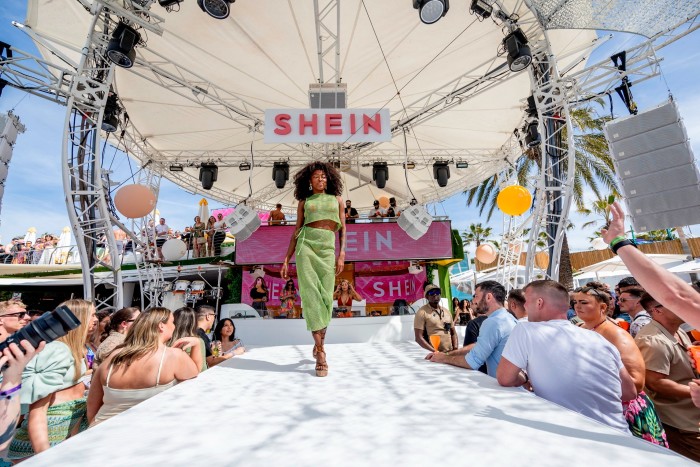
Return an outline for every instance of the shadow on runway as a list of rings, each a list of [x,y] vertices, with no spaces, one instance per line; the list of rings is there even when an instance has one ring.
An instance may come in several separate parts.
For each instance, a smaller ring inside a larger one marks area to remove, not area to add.
[[[293,364],[278,365],[272,362],[261,360],[256,360],[248,358],[235,359],[229,364],[224,367],[227,368],[248,371],[271,372],[294,372],[315,375],[315,360],[305,359]],[[301,368],[307,365],[314,365],[314,367],[310,369],[303,369]]]

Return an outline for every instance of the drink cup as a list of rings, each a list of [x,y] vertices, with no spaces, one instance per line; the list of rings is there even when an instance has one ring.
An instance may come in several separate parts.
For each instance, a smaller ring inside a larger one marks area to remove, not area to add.
[[[694,364],[696,373],[700,374],[700,345],[694,345],[689,347],[689,351],[691,354]]]
[[[436,351],[439,351],[439,348],[441,340],[441,336],[439,335],[431,335],[430,338],[431,345],[433,346]],[[698,348],[700,349],[700,345]]]

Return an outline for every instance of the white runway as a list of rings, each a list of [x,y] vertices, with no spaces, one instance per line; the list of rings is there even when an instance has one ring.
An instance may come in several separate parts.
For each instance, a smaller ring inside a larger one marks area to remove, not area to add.
[[[313,377],[312,346],[283,346],[254,349],[160,395],[23,463],[27,466],[225,466],[315,466],[324,465],[419,466],[458,465],[481,466],[582,466],[623,465],[664,467],[696,464],[669,451],[619,432],[518,389],[501,388],[494,379],[480,373],[423,361],[426,352],[411,342],[375,344],[328,344],[329,377]]]

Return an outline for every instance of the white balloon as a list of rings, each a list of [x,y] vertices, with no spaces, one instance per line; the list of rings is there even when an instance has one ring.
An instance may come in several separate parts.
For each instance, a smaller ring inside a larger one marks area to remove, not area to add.
[[[163,256],[166,261],[173,261],[178,260],[184,256],[187,252],[187,246],[183,240],[177,239],[169,239],[162,245],[161,249]]]

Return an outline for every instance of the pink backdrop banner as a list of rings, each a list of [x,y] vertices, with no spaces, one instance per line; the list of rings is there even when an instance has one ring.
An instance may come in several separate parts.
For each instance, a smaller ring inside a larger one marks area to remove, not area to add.
[[[404,299],[410,302],[423,298],[422,291],[422,286],[426,278],[425,270],[420,273],[415,275],[411,274],[391,275],[383,276],[363,276],[355,278],[355,290],[369,303],[381,303],[392,302],[397,299]]]
[[[268,289],[268,298],[267,305],[272,306],[280,306],[280,297],[281,293],[284,288],[286,281],[279,277],[265,275],[264,280]],[[250,292],[253,287],[256,278],[248,271],[244,271],[243,274],[241,299],[244,304],[252,305],[252,300],[250,296]],[[298,293],[298,282],[296,278],[293,279]],[[294,304],[300,305],[301,301],[298,296]]]
[[[450,221],[434,221],[425,235],[417,240],[412,240],[395,222],[347,224],[346,262],[366,261],[384,261],[414,259],[440,259],[452,257],[451,226]],[[252,236],[237,245],[236,264],[271,264],[282,263],[294,231],[294,226],[261,226]]]
[[[355,274],[399,271],[406,271],[410,265],[410,261],[375,261],[371,262],[356,262],[354,265]]]

